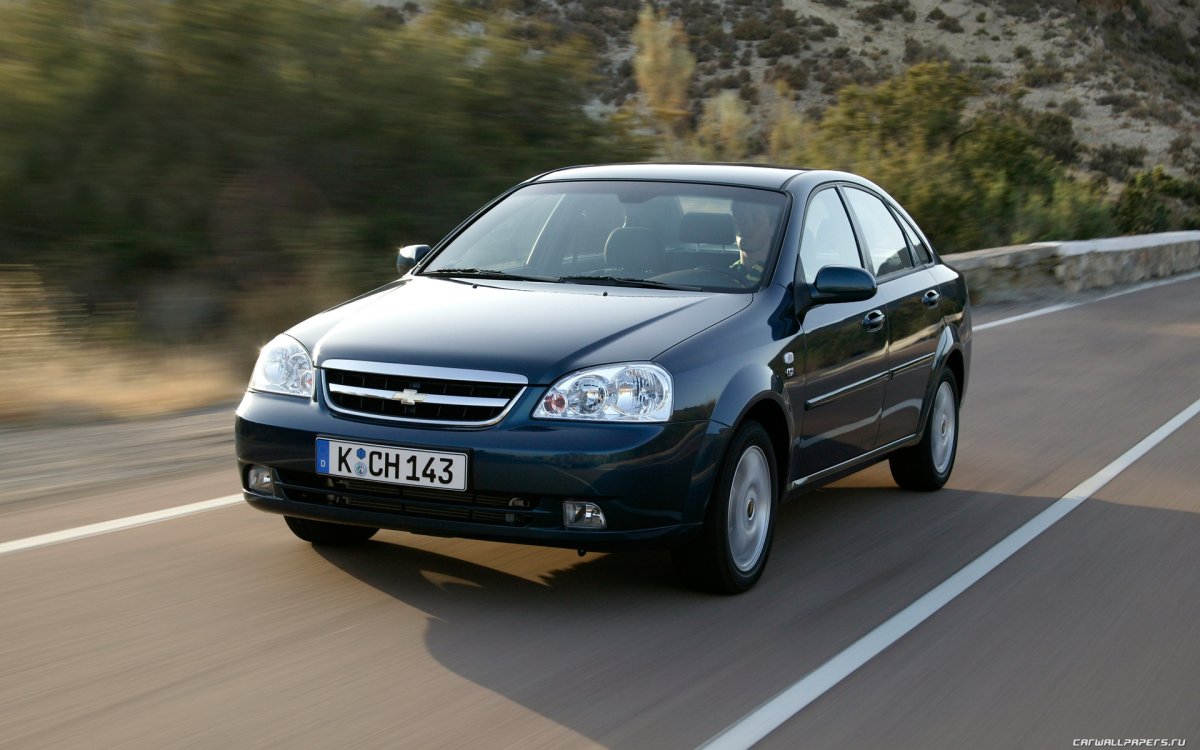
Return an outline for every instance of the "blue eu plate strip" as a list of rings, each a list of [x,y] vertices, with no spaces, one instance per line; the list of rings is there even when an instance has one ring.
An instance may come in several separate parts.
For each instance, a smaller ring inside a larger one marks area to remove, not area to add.
[[[329,441],[325,439],[316,439],[316,472],[322,474],[330,474],[329,453]]]

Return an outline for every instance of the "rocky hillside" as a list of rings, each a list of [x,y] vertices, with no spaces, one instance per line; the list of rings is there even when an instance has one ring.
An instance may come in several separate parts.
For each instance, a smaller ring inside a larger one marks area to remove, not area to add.
[[[997,100],[1017,100],[1033,112],[1060,115],[1079,142],[1066,159],[1080,170],[1103,174],[1118,183],[1135,171],[1161,164],[1176,175],[1200,175],[1200,0],[670,0],[653,4],[681,23],[697,63],[691,94],[693,115],[699,115],[705,101],[724,89],[737,90],[752,116],[784,94],[793,108],[815,118],[844,85],[878,83],[921,61],[943,61],[970,73],[979,86],[975,107]],[[631,33],[641,6],[640,0],[524,0],[515,4],[515,14],[534,33],[576,34],[588,38],[604,55],[602,105],[617,108],[637,94],[633,78]]]

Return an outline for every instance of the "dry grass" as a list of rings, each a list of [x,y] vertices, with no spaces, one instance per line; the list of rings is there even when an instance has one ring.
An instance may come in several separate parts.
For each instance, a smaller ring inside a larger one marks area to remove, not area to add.
[[[107,345],[88,340],[75,332],[68,297],[47,287],[30,267],[0,267],[0,351],[5,352],[6,384],[0,391],[0,425],[35,422],[74,422],[110,418],[147,416],[201,407],[236,399],[244,389],[248,372],[218,348],[187,350]]]
[[[37,362],[19,358],[9,376],[15,375],[0,394],[0,424],[38,422],[64,423],[113,418],[140,417],[192,409],[236,399],[245,388],[245,380],[228,364],[212,356],[199,353],[146,353],[142,355],[85,347],[68,351],[59,351]]]

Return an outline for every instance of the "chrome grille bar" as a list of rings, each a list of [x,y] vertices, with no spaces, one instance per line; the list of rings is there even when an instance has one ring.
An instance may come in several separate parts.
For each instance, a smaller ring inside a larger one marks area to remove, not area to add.
[[[526,389],[528,381],[524,376],[509,373],[414,365],[330,359],[319,364],[321,389],[326,405],[336,414],[415,424],[447,426],[481,427],[497,423],[512,409]]]
[[[527,377],[512,373],[414,365],[409,365],[351,360],[331,359],[322,361],[317,365],[323,369],[331,369],[383,375],[393,375],[420,379],[425,378],[477,383],[520,385],[528,385]]]
[[[337,393],[383,400],[398,400],[406,404],[424,403],[445,405],[502,408],[508,404],[508,400],[501,398],[488,398],[461,396],[446,396],[413,392],[410,399],[403,398],[406,392],[391,391],[368,388],[348,386],[337,384],[329,384],[329,390],[333,393]]]

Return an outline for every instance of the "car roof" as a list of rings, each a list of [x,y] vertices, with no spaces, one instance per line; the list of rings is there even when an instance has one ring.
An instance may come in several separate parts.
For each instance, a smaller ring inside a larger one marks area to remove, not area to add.
[[[806,170],[762,165],[679,163],[635,163],[569,167],[549,172],[533,178],[529,182],[542,182],[592,180],[652,180],[711,183],[780,190],[791,180]]]

